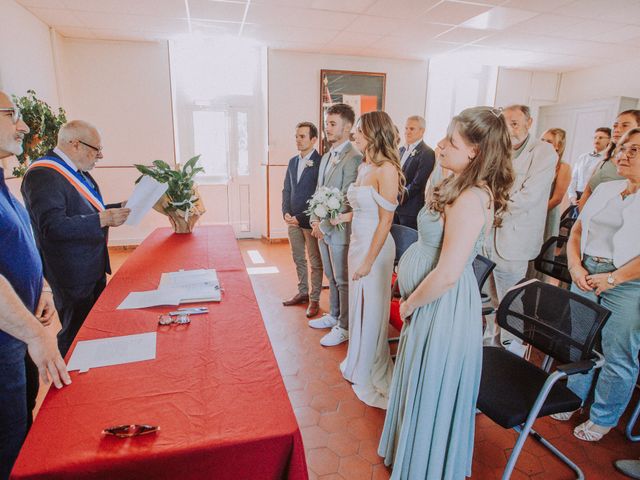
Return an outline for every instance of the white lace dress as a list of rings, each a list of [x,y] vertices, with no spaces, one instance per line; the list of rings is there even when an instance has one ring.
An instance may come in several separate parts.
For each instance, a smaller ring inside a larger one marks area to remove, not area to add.
[[[361,266],[370,248],[374,233],[379,223],[378,206],[393,213],[397,205],[390,202],[383,197],[371,186],[357,186],[352,183],[346,195],[353,210],[352,227],[348,257],[349,285],[349,342],[347,356],[340,366],[344,378],[351,382],[358,398],[368,405],[386,410],[393,368],[388,341],[388,328],[391,294],[391,283],[395,253],[395,242],[389,234],[368,275],[356,281],[352,280],[353,273]]]

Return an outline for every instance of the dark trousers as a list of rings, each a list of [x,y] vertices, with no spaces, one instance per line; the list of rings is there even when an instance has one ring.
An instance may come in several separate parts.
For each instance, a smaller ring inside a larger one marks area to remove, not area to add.
[[[27,407],[27,430],[29,430],[33,422],[33,410],[34,410],[39,390],[39,375],[38,368],[32,360],[28,353],[25,356],[26,391]]]
[[[93,284],[86,284],[70,287],[59,287],[51,284],[55,305],[62,325],[62,329],[58,334],[58,345],[61,355],[65,356],[83,323],[95,303],[106,286],[106,275],[97,282]]]
[[[25,366],[26,344],[12,337],[4,338],[0,339],[0,480],[8,479],[11,470],[26,436],[27,428],[27,411]]]
[[[397,224],[409,227],[413,229],[417,230],[417,216],[405,215],[400,215],[396,213],[394,215],[394,223]]]

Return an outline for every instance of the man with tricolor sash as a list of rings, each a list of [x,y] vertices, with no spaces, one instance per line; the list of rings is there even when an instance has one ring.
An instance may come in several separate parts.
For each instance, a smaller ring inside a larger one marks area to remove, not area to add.
[[[59,131],[57,146],[45,156],[33,162],[29,167],[22,184],[21,190],[32,224],[37,244],[43,259],[45,277],[52,288],[54,300],[63,328],[58,335],[58,343],[61,354],[65,355],[88,314],[106,285],[106,274],[111,272],[107,247],[108,227],[117,227],[124,223],[130,212],[122,203],[105,205],[99,187],[89,172],[102,157],[101,137],[97,129],[89,123],[76,120],[63,125]]]

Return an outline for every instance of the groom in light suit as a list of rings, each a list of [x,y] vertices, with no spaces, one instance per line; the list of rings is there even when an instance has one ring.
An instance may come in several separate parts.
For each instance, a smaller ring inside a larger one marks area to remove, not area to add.
[[[312,214],[311,219],[312,233],[318,240],[324,270],[330,285],[330,312],[318,319],[309,321],[309,326],[313,328],[332,328],[319,342],[324,346],[336,346],[348,340],[348,313],[349,307],[348,290],[349,286],[347,260],[351,229],[350,222],[345,223],[342,230],[332,224],[326,219],[320,219]],[[349,185],[355,181],[358,167],[362,161],[362,155],[349,141],[350,132],[355,122],[354,110],[346,104],[334,104],[326,111],[325,130],[327,140],[331,145],[330,151],[323,156],[319,167],[318,187],[324,186],[340,189],[345,196]],[[349,211],[350,207],[344,203],[343,212]]]

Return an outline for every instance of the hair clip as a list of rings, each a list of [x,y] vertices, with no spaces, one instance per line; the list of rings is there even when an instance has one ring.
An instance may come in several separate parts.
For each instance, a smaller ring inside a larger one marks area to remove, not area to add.
[[[501,118],[499,117],[503,114],[503,110],[505,110],[501,107],[494,107],[489,109],[489,111],[497,117],[495,118]]]

